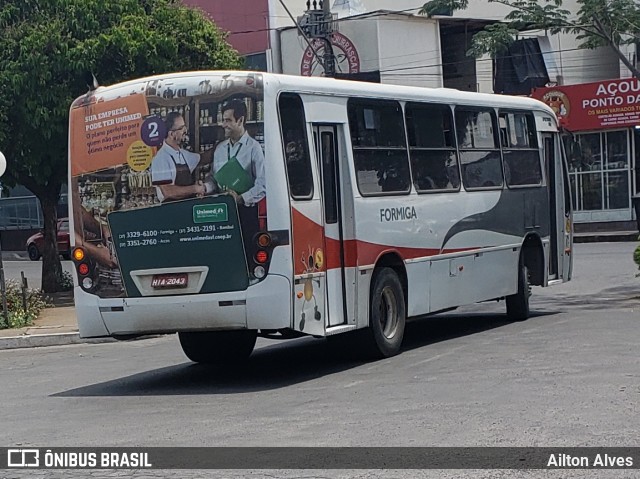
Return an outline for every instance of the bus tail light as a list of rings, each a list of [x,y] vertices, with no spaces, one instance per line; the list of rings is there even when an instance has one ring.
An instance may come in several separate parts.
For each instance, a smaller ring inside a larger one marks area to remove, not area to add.
[[[245,247],[247,261],[248,271],[254,280],[261,281],[267,277],[274,252],[277,247],[289,244],[289,231],[285,230],[274,230],[268,231],[261,229],[251,237],[251,241]],[[259,204],[259,212],[260,210],[260,202]]]
[[[85,256],[85,253],[83,249],[79,247],[78,247],[74,249],[72,255],[74,260],[79,262],[83,260]]]
[[[269,257],[268,253],[267,252],[263,250],[259,250],[255,255],[255,259],[258,264],[264,264],[268,261]]]
[[[258,279],[261,279],[265,277],[266,273],[265,268],[262,266],[256,266],[253,271],[254,276]]]
[[[269,234],[267,233],[261,233],[257,238],[257,243],[259,247],[264,248],[268,247],[271,243],[271,238]]]
[[[87,256],[85,250],[81,247],[75,247],[72,251],[72,258],[75,264],[78,277],[79,284],[84,290],[89,291],[95,286],[94,282],[95,272],[95,265],[91,258]]]

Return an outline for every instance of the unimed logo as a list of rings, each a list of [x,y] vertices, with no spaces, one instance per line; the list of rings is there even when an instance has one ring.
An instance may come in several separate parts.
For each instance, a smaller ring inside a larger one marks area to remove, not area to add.
[[[193,219],[194,223],[199,223],[222,222],[228,220],[227,204],[219,204],[197,205],[193,207]]]
[[[39,449],[8,449],[8,455],[7,459],[8,463],[8,467],[39,467]]]

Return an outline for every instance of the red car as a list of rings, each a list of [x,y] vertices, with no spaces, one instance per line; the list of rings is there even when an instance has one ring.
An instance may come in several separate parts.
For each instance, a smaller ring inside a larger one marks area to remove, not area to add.
[[[57,229],[57,234],[58,250],[64,259],[70,259],[70,246],[69,223],[68,218],[63,218],[58,220]],[[26,244],[26,248],[29,258],[33,261],[37,261],[42,255],[44,239],[42,232],[38,232],[27,239]]]

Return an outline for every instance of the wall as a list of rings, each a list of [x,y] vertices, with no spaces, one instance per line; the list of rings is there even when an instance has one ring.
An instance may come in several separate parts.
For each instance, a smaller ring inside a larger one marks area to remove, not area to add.
[[[377,17],[380,60],[381,83],[428,87],[442,87],[442,62],[439,33],[437,21],[421,17],[411,17],[403,15],[391,15]]]
[[[378,49],[377,30],[377,20],[365,19],[341,21],[339,25],[339,32],[352,42],[359,59],[359,71],[375,71],[379,69],[379,59],[380,53]],[[302,75],[301,65],[306,51],[307,58],[311,58],[307,43],[298,33],[296,28],[288,28],[280,32],[280,39],[282,55],[282,69],[285,74]],[[350,72],[345,55],[340,49],[334,47],[334,52],[337,56],[336,61],[337,71],[344,73]],[[314,58],[312,64],[313,75],[319,75],[324,71]]]
[[[381,83],[436,87],[442,86],[441,59],[437,22],[422,17],[416,18],[404,15],[373,15],[369,17],[358,17],[339,21],[339,33],[350,40],[357,51],[360,63],[359,72],[380,71]],[[308,47],[303,38],[299,36],[296,29],[282,29],[280,40],[281,44],[283,73],[301,75],[301,66],[304,52]],[[334,48],[337,58],[338,71],[348,73],[344,56],[339,49]],[[322,69],[314,60],[314,75],[321,75]]]
[[[263,52],[269,48],[269,25],[268,18],[269,8],[267,0],[227,0],[223,1],[203,0],[183,0],[184,4],[200,8],[211,17],[218,26],[223,30],[231,32],[253,32],[251,33],[231,33],[227,39],[230,44],[243,55],[254,53]]]

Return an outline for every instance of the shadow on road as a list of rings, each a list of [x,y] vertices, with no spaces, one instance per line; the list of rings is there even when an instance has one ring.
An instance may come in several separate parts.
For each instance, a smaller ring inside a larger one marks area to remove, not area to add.
[[[57,393],[52,397],[140,396],[215,394],[238,394],[282,388],[344,371],[370,363],[359,354],[349,340],[331,341],[309,338],[274,343],[255,350],[247,364],[239,366],[225,368],[187,363],[156,369],[109,381]],[[448,314],[407,323],[403,348],[404,352],[421,348],[426,348],[430,345],[510,325],[504,314],[475,314],[460,315]],[[555,312],[535,313],[526,323],[533,322]],[[393,361],[393,358],[379,361]]]
[[[616,308],[620,308],[637,307],[640,300],[640,286],[636,285],[631,285],[627,286],[618,286],[601,290],[598,293],[588,294],[581,293],[577,294],[555,294],[536,298],[536,305],[540,307],[549,307],[558,310],[608,310]]]

